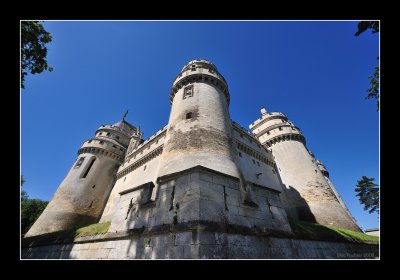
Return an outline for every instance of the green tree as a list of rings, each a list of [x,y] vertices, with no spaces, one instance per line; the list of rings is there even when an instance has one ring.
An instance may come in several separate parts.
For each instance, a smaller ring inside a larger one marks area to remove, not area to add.
[[[38,218],[45,208],[47,206],[48,202],[37,199],[28,199],[25,201],[21,202],[21,234],[24,235],[30,228]]]
[[[358,30],[355,34],[355,36],[358,36],[369,29],[372,29],[372,33],[376,33],[379,32],[379,22],[377,21],[360,21],[357,26]]]
[[[26,201],[28,199],[28,195],[26,191],[22,189],[23,184],[26,182],[26,181],[23,176],[22,174],[21,176],[20,184],[21,188],[21,201]]]
[[[24,175],[21,175],[21,234],[23,235],[27,232],[43,211],[47,205],[49,203],[48,202],[37,199],[29,199],[29,197],[26,191],[22,189],[23,185],[26,181],[23,176]]]
[[[370,81],[371,87],[367,90],[368,94],[365,99],[376,99],[377,103],[377,111],[379,111],[379,77],[380,79],[379,72],[379,66],[375,66],[375,70],[373,75],[368,77],[369,81]],[[377,21],[362,21],[358,23],[358,30],[355,34],[355,36],[358,36],[364,32],[370,29],[372,30],[372,33],[378,33],[379,31],[379,22]]]
[[[35,74],[43,72],[44,70],[53,71],[53,68],[49,66],[46,59],[47,53],[47,49],[45,45],[52,41],[52,37],[50,33],[45,30],[42,24],[37,21],[21,21],[21,88],[25,88],[24,84],[25,78],[29,71],[31,74]]]
[[[379,189],[378,185],[373,182],[376,179],[372,178],[369,178],[365,176],[362,176],[362,179],[357,181],[357,184],[355,190],[356,194],[359,198],[360,203],[364,205],[364,210],[369,211],[369,213],[371,213],[375,212],[379,213]]]

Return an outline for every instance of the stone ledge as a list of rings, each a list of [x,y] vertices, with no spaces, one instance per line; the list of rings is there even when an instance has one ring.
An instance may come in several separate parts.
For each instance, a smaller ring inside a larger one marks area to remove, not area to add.
[[[121,232],[111,232],[101,235],[91,236],[76,238],[72,236],[65,237],[55,237],[54,239],[42,240],[35,240],[35,237],[30,237],[29,240],[23,239],[21,244],[22,248],[29,247],[70,243],[83,243],[98,242],[123,239],[136,235],[149,236],[168,233],[176,233],[188,231],[223,233],[247,235],[250,236],[258,236],[282,238],[288,238],[296,240],[308,240],[301,236],[297,236],[294,234],[283,231],[268,229],[262,229],[257,227],[251,228],[239,225],[198,220],[183,223],[173,224],[168,224],[147,228],[143,227],[139,228],[135,228]],[[378,245],[378,244],[366,241],[362,242],[338,240],[308,239],[311,241],[323,241],[344,243],[369,244]]]

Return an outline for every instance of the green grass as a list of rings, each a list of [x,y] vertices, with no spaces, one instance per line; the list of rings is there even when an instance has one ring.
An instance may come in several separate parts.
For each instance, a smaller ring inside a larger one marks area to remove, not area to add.
[[[105,222],[103,223],[98,223],[89,225],[84,227],[48,233],[46,234],[35,236],[23,238],[22,242],[23,244],[28,243],[41,243],[54,242],[66,239],[73,239],[79,237],[93,236],[95,235],[104,234],[108,232],[111,222]]]
[[[102,223],[92,224],[91,225],[77,229],[76,231],[75,229],[75,237],[81,237],[90,236],[107,233],[110,226],[111,222],[106,222]]]
[[[332,241],[341,241],[360,242],[375,243],[379,243],[379,237],[375,236],[368,235],[363,233],[344,229],[331,226],[327,226],[314,223],[310,223],[301,221],[291,222],[292,228],[296,236],[300,238],[309,239],[323,240]]]

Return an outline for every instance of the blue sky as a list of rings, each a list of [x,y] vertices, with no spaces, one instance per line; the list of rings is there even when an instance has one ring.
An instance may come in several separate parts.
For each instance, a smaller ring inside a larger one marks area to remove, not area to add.
[[[24,187],[31,198],[50,199],[76,159],[77,152],[83,142],[93,136],[97,128],[103,124],[114,124],[129,109],[126,120],[135,125],[140,125],[146,139],[167,123],[170,111],[169,94],[172,82],[185,63],[193,59],[207,59],[214,63],[227,81],[231,95],[230,113],[233,120],[246,127],[260,116],[259,109],[264,106],[268,111],[283,112],[301,129],[307,140],[307,145],[326,166],[330,174],[330,178],[360,226],[364,229],[378,226],[378,216],[364,211],[354,192],[355,183],[364,175],[379,179],[379,114],[374,100],[364,100],[369,83],[368,79],[378,62],[379,48],[379,35],[369,31],[356,38],[357,21],[250,21],[188,21],[116,21],[46,21],[43,27],[53,35],[53,40],[48,46],[48,61],[55,71],[28,76],[21,94],[21,171],[26,180]]]

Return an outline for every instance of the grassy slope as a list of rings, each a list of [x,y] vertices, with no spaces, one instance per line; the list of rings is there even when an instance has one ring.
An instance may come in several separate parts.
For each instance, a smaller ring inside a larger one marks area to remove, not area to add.
[[[379,243],[379,237],[368,235],[360,232],[356,232],[344,229],[312,223],[304,222],[296,221],[298,222],[292,222],[291,225],[294,232],[298,237],[306,239],[311,239],[333,241],[345,241],[358,242]]]
[[[51,241],[54,241],[72,238],[90,236],[107,233],[111,223],[106,221],[105,223],[101,223],[93,224],[83,227],[76,229],[65,230],[56,232],[53,232],[41,235],[30,237],[23,238],[23,243],[28,243],[32,242],[39,243]]]

